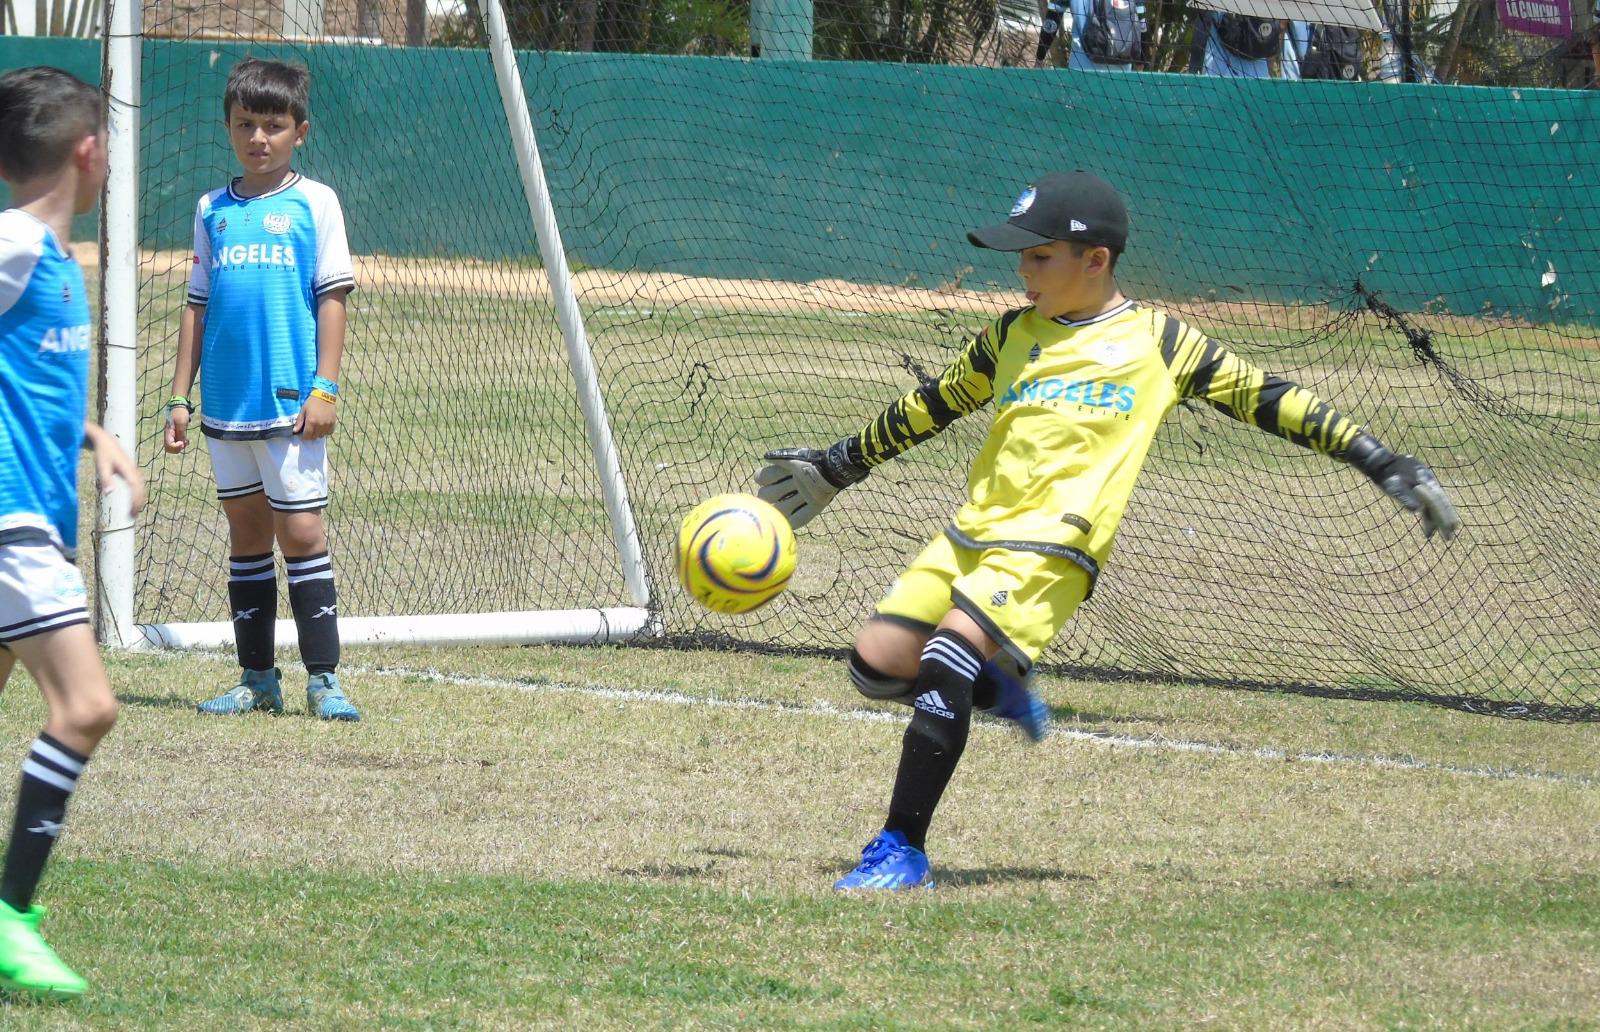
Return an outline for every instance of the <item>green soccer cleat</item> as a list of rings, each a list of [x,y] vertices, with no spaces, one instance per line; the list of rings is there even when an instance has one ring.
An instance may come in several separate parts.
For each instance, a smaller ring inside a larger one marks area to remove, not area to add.
[[[34,906],[22,914],[0,901],[0,987],[15,992],[24,992],[51,999],[70,999],[82,995],[87,988],[87,982],[64,963],[44,940],[38,930],[39,921],[45,914],[44,907]]]
[[[312,674],[307,685],[307,711],[322,720],[330,720],[355,722],[361,720],[359,711],[346,697],[336,673]]]
[[[221,695],[197,704],[197,711],[211,715],[236,716],[259,710],[274,714],[282,713],[281,675],[277,667],[267,671],[242,670],[239,683]]]

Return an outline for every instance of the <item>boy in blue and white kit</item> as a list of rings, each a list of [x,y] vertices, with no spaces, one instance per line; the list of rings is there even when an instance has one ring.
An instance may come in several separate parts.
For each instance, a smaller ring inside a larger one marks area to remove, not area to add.
[[[275,540],[282,549],[302,659],[308,672],[307,711],[321,719],[355,721],[361,716],[345,695],[335,671],[339,657],[337,598],[322,512],[328,501],[326,438],[334,429],[346,320],[346,296],[355,284],[339,200],[330,188],[293,172],[290,159],[308,134],[309,72],[280,62],[247,59],[232,68],[224,94],[225,120],[243,175],[202,197],[197,207],[188,303],[182,315],[165,439],[168,453],[186,449],[193,406],[187,395],[198,371],[202,379],[199,409],[221,503],[228,520],[231,547],[229,590],[241,676],[236,686],[197,707],[204,714],[237,715],[259,710],[280,714],[283,708],[279,671],[274,664],[277,575],[272,552]]]
[[[78,521],[77,468],[80,448],[93,448],[101,488],[108,491],[115,477],[127,482],[134,512],[144,503],[144,487],[137,467],[104,429],[86,421],[91,335],[88,295],[80,268],[67,250],[73,215],[93,209],[106,174],[106,154],[99,92],[64,71],[39,65],[0,75],[0,175],[11,185],[13,206],[0,214],[0,687],[6,682],[17,660],[32,674],[48,706],[48,719],[24,763],[12,830],[0,883],[0,986],[50,997],[77,997],[87,983],[58,958],[37,931],[43,909],[32,904],[37,884],[65,819],[66,807],[91,753],[116,720],[118,709],[90,628],[84,583],[73,563]]]

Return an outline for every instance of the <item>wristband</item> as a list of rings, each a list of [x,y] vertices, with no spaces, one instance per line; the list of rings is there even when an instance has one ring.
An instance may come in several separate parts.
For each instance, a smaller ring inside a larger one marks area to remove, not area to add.
[[[312,385],[314,391],[320,390],[329,395],[337,396],[340,390],[340,386],[337,382],[322,376],[315,376]]]
[[[310,397],[319,399],[331,405],[335,405],[339,402],[337,395],[320,387],[314,387],[310,393]]]
[[[1362,430],[1352,439],[1340,457],[1374,481],[1380,483],[1389,472],[1392,464],[1396,458],[1396,454],[1369,432]]]
[[[187,397],[180,395],[174,395],[166,404],[164,409],[166,417],[170,420],[172,411],[177,408],[181,408],[192,415],[193,407],[191,402]]]
[[[824,452],[819,467],[822,477],[836,489],[841,489],[864,480],[870,473],[861,456],[859,435],[852,436],[838,440]]]

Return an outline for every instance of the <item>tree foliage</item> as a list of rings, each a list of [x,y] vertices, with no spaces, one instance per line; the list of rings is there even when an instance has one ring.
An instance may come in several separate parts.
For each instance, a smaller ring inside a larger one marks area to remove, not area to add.
[[[814,0],[813,54],[817,59],[995,65],[1032,64],[1044,0]],[[1491,85],[1582,86],[1593,82],[1592,30],[1564,40],[1547,40],[1507,31],[1497,20],[1495,0],[1374,0],[1384,23],[1396,29],[1394,41],[1370,34],[1366,45],[1368,74],[1376,74],[1387,58],[1390,72],[1399,67],[1395,54],[1403,13],[1408,13],[1419,79],[1433,76],[1441,81]],[[751,53],[751,0],[505,0],[508,25],[515,46],[521,49],[738,56]],[[1188,0],[1146,0],[1145,71],[1186,72],[1195,24],[1202,11]],[[436,26],[433,43],[445,46],[483,46],[479,0],[464,0],[466,10]],[[1064,66],[1066,52],[1061,39],[1051,52],[1051,64]]]

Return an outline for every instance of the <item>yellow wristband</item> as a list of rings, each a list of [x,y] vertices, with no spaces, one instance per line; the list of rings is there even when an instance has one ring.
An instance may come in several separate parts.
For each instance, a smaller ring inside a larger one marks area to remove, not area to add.
[[[310,396],[326,402],[331,405],[336,405],[338,402],[338,396],[320,388],[315,388],[310,391]]]

